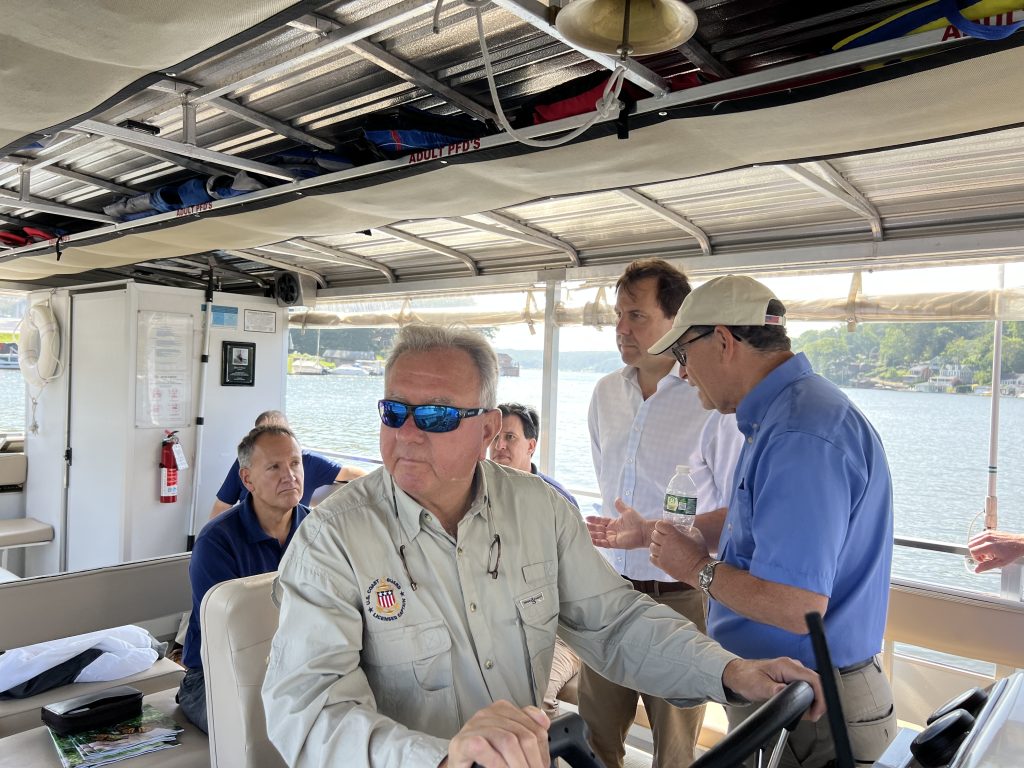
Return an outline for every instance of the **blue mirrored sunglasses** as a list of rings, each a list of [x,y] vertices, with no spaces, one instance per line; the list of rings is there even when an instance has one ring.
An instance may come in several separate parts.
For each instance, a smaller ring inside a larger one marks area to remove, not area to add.
[[[381,420],[384,425],[391,428],[399,428],[404,424],[411,413],[415,424],[422,431],[433,433],[444,433],[456,430],[462,419],[479,415],[490,410],[485,408],[465,409],[442,405],[418,405],[414,406],[391,400],[379,400],[378,405]]]

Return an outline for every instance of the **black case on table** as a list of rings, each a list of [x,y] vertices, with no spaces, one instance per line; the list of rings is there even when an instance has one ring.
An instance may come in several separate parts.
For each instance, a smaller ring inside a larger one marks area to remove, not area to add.
[[[41,718],[44,723],[60,735],[67,735],[73,733],[105,727],[139,716],[142,711],[142,692],[130,686],[119,686],[42,706],[41,711]]]

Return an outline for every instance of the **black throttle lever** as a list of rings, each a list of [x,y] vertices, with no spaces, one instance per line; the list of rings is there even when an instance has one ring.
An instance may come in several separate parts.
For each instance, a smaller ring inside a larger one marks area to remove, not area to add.
[[[561,758],[573,768],[604,768],[603,764],[590,748],[588,727],[580,715],[574,711],[552,718],[548,731],[549,751],[553,764],[556,759]],[[471,768],[483,768],[475,762]]]

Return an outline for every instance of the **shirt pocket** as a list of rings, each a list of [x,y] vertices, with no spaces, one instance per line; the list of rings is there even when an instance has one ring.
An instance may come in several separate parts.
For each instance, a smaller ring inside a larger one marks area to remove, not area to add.
[[[537,584],[557,581],[557,566],[555,560],[550,560],[526,565],[522,567],[523,577],[526,584]]]
[[[515,597],[528,671],[533,684],[535,703],[539,703],[540,697],[546,689],[553,657],[559,613],[559,607],[557,589],[554,582],[531,587]]]
[[[362,654],[363,669],[377,702],[377,710],[408,725],[419,718],[410,709],[428,711],[432,708],[447,712],[455,712],[454,683],[452,664],[452,644],[450,632],[442,619],[419,624],[367,633]]]

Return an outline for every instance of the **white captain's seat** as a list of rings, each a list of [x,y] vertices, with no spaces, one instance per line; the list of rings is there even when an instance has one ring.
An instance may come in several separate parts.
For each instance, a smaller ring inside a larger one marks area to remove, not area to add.
[[[270,594],[276,573],[268,573],[220,583],[207,592],[200,607],[201,655],[205,676],[211,768],[284,768],[285,763],[268,739],[261,694],[272,639],[278,624],[278,610]]]

